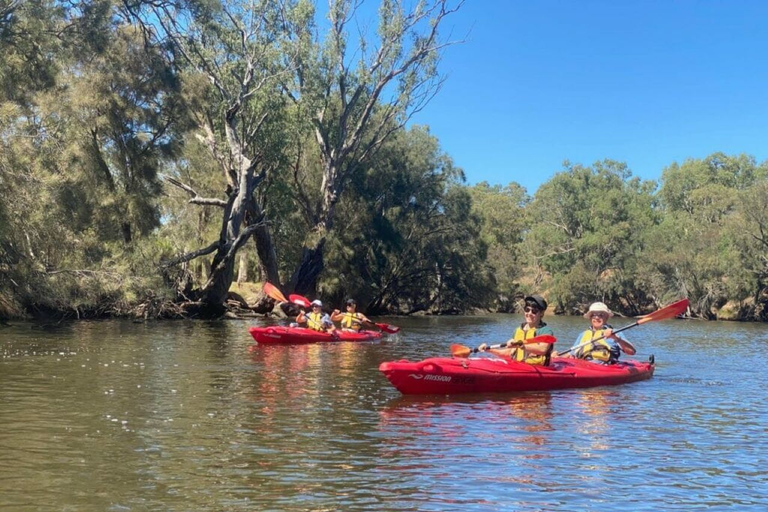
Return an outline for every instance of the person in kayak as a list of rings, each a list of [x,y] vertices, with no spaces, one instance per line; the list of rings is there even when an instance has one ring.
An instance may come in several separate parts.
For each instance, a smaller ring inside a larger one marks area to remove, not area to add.
[[[594,302],[583,316],[591,321],[590,328],[582,333],[571,348],[570,353],[565,356],[588,360],[601,364],[615,364],[618,360],[622,351],[630,355],[634,355],[636,351],[633,345],[619,335],[613,333],[613,328],[607,322],[613,315],[607,305],[601,302]]]
[[[359,332],[361,329],[364,323],[373,324],[363,313],[356,312],[356,301],[350,297],[345,304],[346,312],[342,313],[340,310],[336,309],[330,317],[332,321],[341,323],[342,330],[346,331]]]
[[[334,333],[335,327],[328,314],[322,312],[322,302],[319,300],[315,300],[310,303],[311,312],[307,314],[302,310],[297,317],[296,321],[299,325],[306,324],[308,328],[316,331]]]
[[[550,361],[554,345],[546,343],[533,343],[525,344],[524,340],[543,335],[554,335],[553,330],[542,320],[547,308],[547,301],[541,296],[535,294],[524,298],[524,322],[515,330],[512,338],[506,342],[507,348],[495,349],[490,349],[491,353],[530,364],[548,366]],[[487,350],[487,344],[483,343],[478,348],[483,351]]]

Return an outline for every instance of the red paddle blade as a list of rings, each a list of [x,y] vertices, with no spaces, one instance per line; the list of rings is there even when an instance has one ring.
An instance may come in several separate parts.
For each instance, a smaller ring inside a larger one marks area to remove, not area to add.
[[[673,318],[682,314],[688,309],[689,303],[689,299],[683,299],[674,303],[664,307],[648,315],[644,316],[637,321],[637,324],[642,324],[648,322]]]
[[[384,323],[376,323],[375,325],[380,329],[385,332],[390,333],[397,333],[400,331],[400,327]]]
[[[270,283],[266,281],[263,286],[263,290],[266,295],[278,301],[283,302],[288,302],[288,301],[279,289]]]
[[[290,294],[289,297],[290,301],[293,303],[306,308],[310,307],[311,304],[309,300],[302,296],[295,294]]]
[[[525,344],[535,343],[539,343],[554,344],[557,340],[557,338],[551,335],[541,335],[528,339],[524,340]]]

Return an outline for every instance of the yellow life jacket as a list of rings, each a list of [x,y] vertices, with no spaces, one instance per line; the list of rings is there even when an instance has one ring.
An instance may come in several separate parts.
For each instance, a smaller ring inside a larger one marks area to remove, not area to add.
[[[322,332],[325,331],[322,321],[323,313],[318,313],[312,312],[306,315],[308,328],[313,330]]]
[[[362,323],[360,317],[360,313],[354,312],[356,313],[345,312],[341,321],[342,328],[356,330],[354,331],[359,331],[361,327]]]
[[[523,362],[534,365],[541,365],[545,366],[549,365],[551,355],[554,345],[549,345],[547,354],[527,354],[523,344],[523,346],[517,347],[510,352],[510,356],[513,360]],[[520,325],[515,331],[513,337],[515,341],[523,341],[527,339],[530,339],[536,336],[536,329],[532,328],[526,331]]]
[[[611,344],[605,339],[604,338],[584,346],[574,351],[575,357],[587,360],[596,360],[608,363],[614,363],[618,361],[620,353],[618,347]],[[604,329],[594,331],[590,328],[584,332],[579,340],[579,345],[584,344],[601,337],[606,329],[610,328],[607,324]]]

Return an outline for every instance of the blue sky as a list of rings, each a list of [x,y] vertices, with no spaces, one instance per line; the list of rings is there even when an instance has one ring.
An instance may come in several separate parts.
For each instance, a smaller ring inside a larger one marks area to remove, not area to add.
[[[503,185],[514,181],[524,186],[530,194],[562,168],[563,160],[589,165],[605,158],[626,162],[634,174],[644,179],[659,179],[664,166],[690,158],[702,158],[714,152],[753,155],[760,163],[768,158],[768,1],[626,0],[467,0],[463,8],[445,22],[456,40],[467,35],[465,43],[447,48],[440,69],[449,76],[441,92],[412,122],[428,125],[446,151],[465,172],[470,185],[483,181]]]

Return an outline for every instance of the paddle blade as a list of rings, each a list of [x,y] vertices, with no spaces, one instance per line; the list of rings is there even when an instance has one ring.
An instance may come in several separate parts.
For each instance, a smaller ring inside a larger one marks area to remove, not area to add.
[[[557,340],[555,336],[549,335],[541,335],[528,339],[524,340],[524,344],[539,343],[554,344]]]
[[[689,304],[689,299],[683,299],[681,300],[662,308],[641,318],[637,322],[638,325],[652,321],[662,320],[676,317],[687,311]]]
[[[389,333],[397,333],[400,331],[400,327],[389,324],[383,323],[375,323],[376,326],[383,331]]]
[[[460,358],[468,358],[472,351],[473,350],[469,347],[458,344],[451,344],[450,348],[452,356]]]
[[[311,304],[309,300],[304,297],[300,295],[294,294],[290,294],[289,297],[290,301],[295,304],[303,307],[306,308],[310,307]]]
[[[266,281],[263,286],[263,290],[266,295],[272,298],[277,301],[282,302],[288,302],[288,301],[279,289],[270,283]]]

